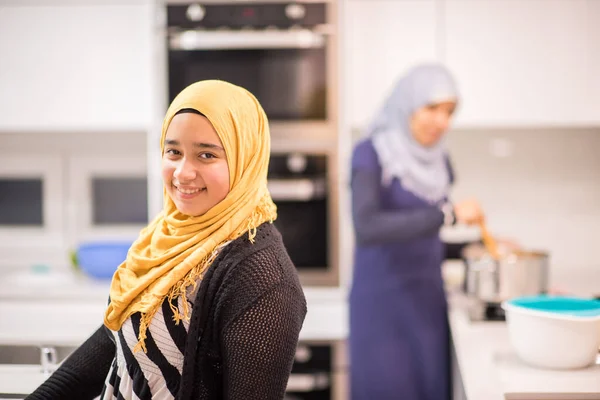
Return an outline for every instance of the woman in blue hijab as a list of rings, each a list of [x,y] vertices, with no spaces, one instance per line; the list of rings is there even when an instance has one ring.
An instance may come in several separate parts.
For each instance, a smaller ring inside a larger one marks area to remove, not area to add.
[[[449,339],[447,317],[447,306],[440,265],[456,248],[451,249],[440,240],[439,233],[441,226],[457,222],[474,224],[483,216],[476,200],[469,200],[453,205],[448,198],[453,176],[444,137],[459,101],[459,94],[451,74],[441,65],[421,65],[409,71],[397,84],[368,129],[368,137],[355,146],[352,162],[352,207],[356,241],[352,287],[350,297],[350,332],[351,396],[353,400],[449,400],[450,394]]]

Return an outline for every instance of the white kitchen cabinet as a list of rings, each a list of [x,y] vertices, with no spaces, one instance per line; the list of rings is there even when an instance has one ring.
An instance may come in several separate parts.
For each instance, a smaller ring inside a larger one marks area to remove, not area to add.
[[[434,0],[347,0],[344,4],[343,51],[345,63],[344,70],[344,109],[349,125],[353,128],[364,128],[378,110],[400,76],[416,63],[436,61],[436,8]]]
[[[463,103],[457,117],[457,126],[483,127],[596,125],[600,124],[600,81],[597,71],[600,66],[600,53],[598,20],[600,20],[600,4],[595,0],[445,0],[443,27],[445,61],[455,74],[459,82],[463,97]]]
[[[590,45],[589,52],[589,59],[588,76],[590,79],[588,94],[590,113],[594,114],[596,125],[600,125],[600,97],[600,72],[600,43],[600,24],[597,22],[600,21],[600,2],[591,0],[588,0],[588,13],[586,17],[586,23],[587,27],[590,31],[589,40]]]
[[[64,2],[57,5],[0,5],[0,52],[2,60],[0,64],[0,132],[27,132],[70,131],[95,132],[109,130],[146,130],[151,116],[151,48],[153,19],[150,2],[140,2],[136,5],[131,2],[102,4]]]

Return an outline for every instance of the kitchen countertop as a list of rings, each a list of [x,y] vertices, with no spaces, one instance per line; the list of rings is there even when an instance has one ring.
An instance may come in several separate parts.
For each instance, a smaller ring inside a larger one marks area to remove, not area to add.
[[[38,294],[37,298],[0,298],[0,345],[35,345],[78,346],[102,324],[106,303],[106,291],[100,296],[95,296],[88,293],[88,297],[67,299],[63,296],[58,298],[48,297]],[[301,341],[313,341],[342,340],[347,337],[347,310],[344,291],[334,288],[304,288],[308,310],[300,335]]]
[[[534,399],[600,399],[600,365],[576,371],[553,371],[529,367],[518,359],[511,347],[505,322],[471,322],[466,312],[466,300],[461,295],[451,295],[449,319],[456,359],[460,372],[464,393],[469,400]],[[23,345],[55,345],[78,346],[101,324],[109,283],[100,283],[78,278],[70,283],[62,282],[44,290],[45,284],[35,283],[25,291],[13,280],[9,288],[5,283],[11,280],[0,279],[0,344]],[[319,288],[309,287],[304,289],[308,304],[308,313],[299,338],[303,341],[334,341],[347,339],[347,318],[346,291],[338,288]],[[10,366],[0,366],[0,392],[28,392],[45,379],[38,367],[32,366]],[[584,393],[595,393],[585,398]],[[571,398],[565,394],[578,395]]]
[[[47,376],[41,370],[41,366],[37,365],[0,365],[0,400],[4,398],[1,394],[26,394],[30,393],[42,383],[43,383]]]
[[[534,399],[538,400],[561,399],[600,399],[600,364],[585,369],[568,371],[564,370],[550,370],[531,367],[522,362],[511,347],[505,322],[471,322],[466,311],[467,300],[458,294],[450,298],[449,322],[454,346],[454,352],[460,373],[465,399],[472,400]]]
[[[27,346],[40,346],[47,345],[77,347],[102,324],[108,291],[108,282],[97,282],[84,277],[67,274],[63,276],[36,276],[32,278],[20,276],[11,276],[6,279],[0,278],[0,345]],[[300,340],[306,342],[344,340],[347,336],[347,312],[345,291],[337,288],[327,288],[305,287],[304,291],[307,300],[308,310],[300,335]],[[40,365],[0,365],[0,393],[29,393],[45,380]],[[24,287],[19,282],[29,282]]]

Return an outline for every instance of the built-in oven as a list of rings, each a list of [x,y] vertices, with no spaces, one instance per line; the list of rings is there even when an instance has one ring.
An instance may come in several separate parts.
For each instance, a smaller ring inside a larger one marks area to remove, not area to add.
[[[284,243],[292,261],[298,270],[301,282],[306,285],[315,285],[336,286],[338,282],[335,241],[333,241],[335,225],[332,220],[332,210],[334,206],[331,194],[330,176],[328,172],[331,159],[327,153],[290,152],[290,153],[272,153],[269,166],[268,181],[269,190],[277,208],[276,226],[281,233]]]
[[[36,272],[51,270],[59,272],[69,269],[72,261],[71,254],[83,241],[121,239],[134,240],[148,221],[147,159],[144,147],[145,133],[104,132],[100,141],[80,133],[59,133],[37,137],[7,133],[0,136],[0,273],[11,268],[26,272],[31,267]],[[162,200],[162,186],[155,195]]]
[[[347,360],[345,342],[300,342],[297,347],[293,367],[290,375],[284,400],[345,400],[349,398],[348,392]]]
[[[64,234],[64,209],[63,195],[64,181],[61,157],[40,153],[13,152],[9,154],[0,154],[0,215],[0,264],[20,267],[33,264],[47,264],[48,260],[61,254],[65,246]]]
[[[327,0],[317,1],[230,0],[176,1],[167,1],[167,30],[168,98],[169,102],[184,88],[195,81],[209,79],[221,79],[245,87],[259,99],[270,121],[273,134],[294,135],[310,132],[317,135],[320,130],[324,136],[335,129],[336,112],[335,101],[337,76],[336,71],[334,8],[335,3]]]
[[[125,156],[106,155],[102,156],[73,156],[68,158],[67,223],[66,230],[71,246],[75,247],[83,242],[101,240],[124,240],[133,242],[141,230],[148,222],[148,189],[146,171],[146,157],[135,155]]]
[[[301,343],[297,346],[293,367],[288,382],[286,393],[284,400],[332,400],[333,372],[334,367],[332,346],[326,344],[316,345],[312,345]]]
[[[339,69],[338,62],[338,2],[334,0],[166,0],[161,12],[160,30],[165,46],[160,48],[161,62],[156,63],[163,81],[158,87],[164,107],[186,86],[199,80],[222,79],[244,87],[257,96],[269,119],[272,155],[269,173],[269,187],[278,209],[277,225],[292,259],[298,270],[302,285],[339,286],[338,220],[337,153]],[[149,210],[151,214],[160,211],[161,199],[155,194],[159,192],[160,172],[151,165],[148,171]],[[156,149],[150,149],[149,159],[160,156]],[[158,139],[161,133],[157,130],[150,135]],[[165,113],[162,106],[156,115]]]

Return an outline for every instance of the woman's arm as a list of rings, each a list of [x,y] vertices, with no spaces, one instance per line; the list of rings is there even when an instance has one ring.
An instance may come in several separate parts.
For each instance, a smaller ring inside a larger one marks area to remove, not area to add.
[[[102,326],[76,350],[62,364],[48,379],[26,398],[26,400],[59,400],[76,399],[80,400],[93,399],[100,394],[105,380],[115,355],[115,345],[106,332],[106,328]]]
[[[386,211],[381,209],[380,200],[380,185],[381,177],[377,172],[365,169],[358,169],[353,171],[352,184],[352,210],[357,242],[364,245],[381,244],[395,242],[403,242],[412,240],[417,238],[436,234],[444,223],[445,215],[438,207],[434,206],[424,208]]]
[[[283,400],[292,367],[300,331],[306,312],[306,305],[303,294],[297,288],[286,282],[282,281],[264,293],[245,308],[228,324],[224,327],[222,343],[224,382],[224,399],[233,400]]]

